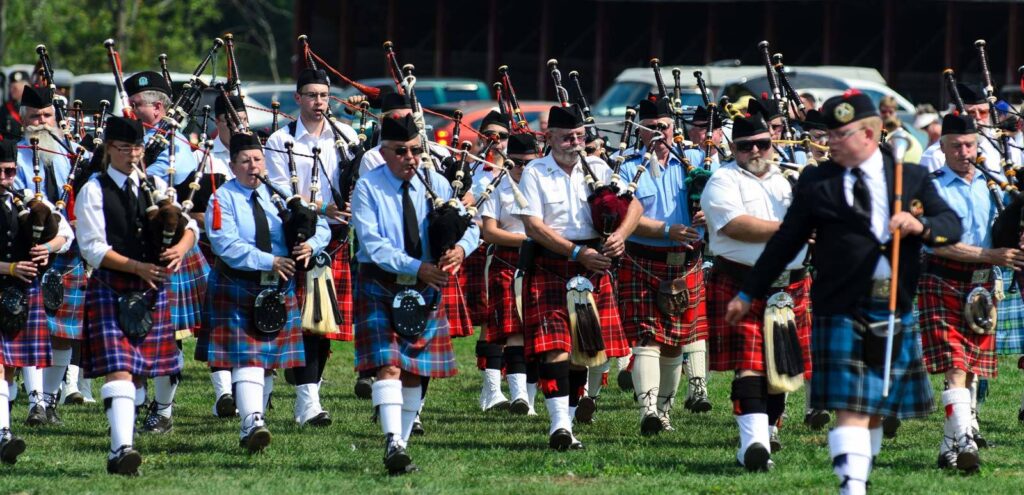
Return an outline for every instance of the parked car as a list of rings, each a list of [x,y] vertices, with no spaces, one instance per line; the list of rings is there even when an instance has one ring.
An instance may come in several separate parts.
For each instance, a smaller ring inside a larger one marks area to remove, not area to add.
[[[8,90],[7,82],[13,72],[21,70],[31,74],[35,70],[35,66],[30,64],[16,64],[0,68],[0,85],[2,89],[3,100],[7,100]],[[58,91],[67,96],[71,88],[74,75],[71,71],[64,69],[54,69],[54,81]]]
[[[413,90],[421,106],[425,108],[433,108],[444,104],[484,100],[491,100],[489,86],[482,80],[462,78],[435,78],[426,77],[417,79]],[[386,86],[394,87],[394,81],[389,78],[374,78],[361,80],[357,82],[371,87]],[[344,97],[361,94],[356,88],[350,86],[343,89]]]
[[[459,103],[450,103],[437,106],[433,110],[438,113],[451,117],[456,109],[462,110],[463,114],[462,122],[464,125],[460,132],[460,139],[474,141],[479,137],[476,130],[483,119],[490,111],[498,108],[498,103],[493,100]],[[542,130],[541,119],[555,102],[535,101],[520,101],[520,107],[531,129],[538,132]],[[433,129],[433,141],[446,145],[450,145],[454,122],[448,118],[426,113],[424,117],[425,123]]]

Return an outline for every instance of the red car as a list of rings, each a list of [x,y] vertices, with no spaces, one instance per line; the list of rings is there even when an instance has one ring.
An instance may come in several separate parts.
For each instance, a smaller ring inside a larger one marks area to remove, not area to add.
[[[495,110],[499,107],[496,101],[474,101],[440,105],[433,108],[434,111],[451,117],[455,110],[459,109],[463,112],[462,127],[460,134],[460,141],[470,140],[475,143],[478,136],[476,130],[483,119],[491,110]],[[530,129],[535,132],[541,132],[546,129],[547,119],[547,110],[558,103],[541,101],[521,101],[520,106]],[[454,124],[452,120],[429,113],[425,113],[424,119],[428,126],[432,127],[434,141],[444,145],[450,145]]]

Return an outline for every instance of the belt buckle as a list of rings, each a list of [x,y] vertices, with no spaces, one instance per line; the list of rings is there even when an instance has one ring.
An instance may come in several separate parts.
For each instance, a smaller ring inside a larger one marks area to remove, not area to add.
[[[788,287],[790,284],[790,280],[791,270],[784,270],[780,276],[772,283],[771,287]]]
[[[874,298],[884,299],[890,297],[890,290],[891,278],[887,278],[885,279],[877,280],[873,280],[873,284],[871,292],[871,296]]]
[[[686,261],[686,252],[668,252],[666,256],[666,264],[670,266],[681,266],[685,265]]]
[[[988,282],[991,274],[991,269],[981,269],[973,271],[971,283],[974,284],[982,284]]]
[[[260,286],[267,286],[276,285],[278,282],[278,274],[273,271],[260,271]]]
[[[396,277],[396,283],[399,285],[408,286],[412,286],[416,285],[417,281],[417,276],[413,275],[398,274]]]

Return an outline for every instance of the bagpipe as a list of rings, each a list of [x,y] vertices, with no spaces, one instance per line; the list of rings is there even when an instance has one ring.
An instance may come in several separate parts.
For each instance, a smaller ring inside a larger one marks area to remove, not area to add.
[[[139,163],[131,163],[139,179],[139,186],[148,200],[145,211],[146,221],[143,234],[146,239],[146,245],[150,250],[146,255],[157,264],[161,253],[180,242],[187,227],[188,219],[181,207],[174,199],[173,187],[169,186],[164,191],[158,191],[155,185]]]
[[[55,83],[53,67],[45,44],[36,45],[36,50],[39,59],[38,64],[42,76],[44,80],[43,83],[50,89],[55,118],[64,137],[68,144],[76,141],[72,132],[68,119],[68,112],[66,106],[66,100],[60,96]]]
[[[503,100],[507,101],[508,110],[503,108],[504,113],[512,116],[512,131],[517,133],[532,132],[521,108],[515,91],[512,85],[509,73],[509,66],[503,65],[498,68],[499,80],[497,84],[501,84],[501,91],[496,93],[499,103]]]

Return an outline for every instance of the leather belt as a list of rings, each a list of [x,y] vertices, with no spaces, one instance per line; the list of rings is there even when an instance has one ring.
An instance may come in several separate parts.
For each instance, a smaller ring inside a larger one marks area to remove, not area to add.
[[[552,251],[543,246],[539,243],[536,243],[537,247],[537,255],[541,257],[554,259],[565,260],[569,259],[566,255]],[[586,247],[596,248],[600,242],[598,239],[590,239],[588,240],[569,240],[574,244]]]
[[[279,277],[274,271],[261,271],[241,270],[233,268],[220,259],[217,259],[213,268],[232,279],[242,280],[262,285],[269,285],[277,283]]]
[[[942,278],[948,279],[963,283],[980,284],[992,281],[993,273],[992,267],[974,270],[958,270],[935,263],[928,263],[925,272]]]
[[[658,262],[664,263],[673,266],[688,266],[700,259],[701,251],[700,246],[696,246],[691,250],[671,252],[658,250],[652,250],[650,246],[627,241],[625,247],[626,252],[632,256]]]
[[[711,270],[727,275],[735,280],[744,281],[751,270],[752,267],[731,261],[721,257],[716,257]],[[789,270],[783,271],[781,275],[773,281],[771,288],[784,288],[799,280],[803,280],[807,276],[807,271],[804,267],[799,269]]]
[[[406,286],[414,286],[420,283],[417,276],[411,275],[401,275],[390,272],[381,268],[375,264],[371,263],[359,263],[359,277],[365,278],[388,284]]]

